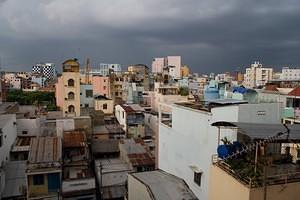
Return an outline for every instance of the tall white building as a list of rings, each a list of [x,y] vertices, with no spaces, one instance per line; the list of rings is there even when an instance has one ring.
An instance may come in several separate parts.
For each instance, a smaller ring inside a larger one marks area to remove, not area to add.
[[[52,79],[56,78],[57,74],[55,64],[51,63],[41,63],[34,65],[32,68],[32,73],[36,73],[45,77],[48,79]]]
[[[121,72],[122,70],[121,65],[119,64],[112,64],[100,63],[100,68],[99,75],[106,76],[107,76],[111,73],[109,72]]]
[[[164,67],[168,67],[170,76],[175,79],[180,79],[181,77],[181,56],[166,56],[168,57],[160,58],[154,58],[152,62],[152,72],[155,73],[162,73],[164,68]]]
[[[199,199],[207,200],[208,198],[210,175],[210,168],[212,164],[212,156],[217,154],[218,141],[226,136],[231,142],[237,139],[236,130],[228,129],[222,131],[218,138],[218,129],[210,124],[219,121],[241,122],[258,123],[280,123],[280,103],[252,104],[247,104],[233,100],[217,100],[213,103],[218,106],[209,109],[196,104],[182,103],[174,104],[170,106],[171,112],[171,120],[167,120],[165,114],[159,111],[159,127],[157,152],[158,154],[158,168],[183,179],[188,184],[190,188]],[[162,108],[167,105],[161,105]]]
[[[283,66],[282,71],[280,78],[282,80],[300,80],[300,69],[294,68],[284,67]]]
[[[256,61],[248,68],[246,68],[246,72],[244,76],[244,86],[248,87],[249,88],[253,88],[261,86],[264,86],[268,81],[272,79],[273,75],[273,68],[264,68],[262,64]]]

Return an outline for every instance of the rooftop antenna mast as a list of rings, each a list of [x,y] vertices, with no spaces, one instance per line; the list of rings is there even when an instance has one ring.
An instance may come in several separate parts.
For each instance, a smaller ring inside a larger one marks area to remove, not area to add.
[[[90,60],[88,57],[86,61],[85,72],[85,80],[87,84],[90,84]]]

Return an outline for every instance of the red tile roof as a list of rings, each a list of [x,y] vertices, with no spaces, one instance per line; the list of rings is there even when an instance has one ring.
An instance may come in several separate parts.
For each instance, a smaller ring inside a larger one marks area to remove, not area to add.
[[[299,86],[295,88],[290,92],[289,91],[288,95],[293,96],[300,96],[300,86]]]

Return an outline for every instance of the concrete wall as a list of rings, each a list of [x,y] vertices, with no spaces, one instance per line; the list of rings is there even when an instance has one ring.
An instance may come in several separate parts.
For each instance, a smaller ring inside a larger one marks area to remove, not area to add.
[[[293,183],[278,185],[268,186],[267,189],[267,200],[299,200],[299,194],[300,182],[295,182],[297,183]],[[255,189],[251,189],[250,198],[250,200],[264,200],[264,197],[263,188],[257,188]]]
[[[92,93],[92,96],[91,97],[87,97],[86,95],[86,91],[89,90],[93,91],[93,86],[91,85],[80,85],[80,107],[86,107],[87,104],[89,108],[90,107],[94,107],[94,98]]]
[[[272,102],[281,102],[283,107],[286,107],[286,103],[287,95],[275,93],[268,93],[258,92],[258,101],[261,102],[267,102],[265,103]]]
[[[56,128],[57,136],[59,137],[63,137],[63,132],[66,131],[70,131],[75,129],[74,119],[58,119],[60,120],[56,120]]]
[[[265,123],[276,124],[281,123],[281,104],[279,103],[262,103],[258,104],[243,104],[239,105],[239,109],[238,118],[239,122],[260,123]]]
[[[131,175],[129,173],[128,178],[128,199],[131,200],[152,200],[152,199],[146,186],[138,180]]]
[[[5,122],[1,128],[2,128],[2,145],[0,148],[0,167],[1,167],[3,162],[9,161],[10,157],[10,153],[11,147],[15,141],[15,140],[17,136],[17,129],[15,124],[13,123],[16,122],[16,115],[14,114],[7,114],[5,115],[0,115],[0,120],[2,123]]]
[[[250,200],[250,189],[239,182],[234,178],[229,175],[224,171],[218,167],[212,165],[211,168],[210,173],[211,173],[210,177],[209,190],[209,196],[208,200],[223,200],[221,199],[228,200]],[[254,199],[257,200],[259,199]]]
[[[96,94],[105,95],[107,97],[111,97],[110,94],[109,88],[110,89],[109,77],[95,76],[93,76],[92,79],[93,92],[96,96]]]
[[[113,100],[94,100],[95,108],[94,106],[95,110],[100,110],[104,112],[106,114],[113,114],[114,107]],[[107,109],[104,109],[103,106],[105,104],[107,104]]]
[[[211,165],[211,174],[209,186],[209,200],[218,200],[222,199],[239,200],[264,200],[264,191],[262,187],[258,188],[253,188],[251,189],[247,186],[243,184],[224,171],[218,167]],[[296,183],[291,183],[279,185],[273,185],[267,187],[267,200],[299,200],[299,193],[298,191],[300,187],[300,183],[298,182]]]
[[[56,101],[56,105],[62,109],[64,100],[63,87],[64,87],[63,82],[63,81],[62,77],[58,77],[57,83],[55,85],[55,93]]]
[[[40,118],[37,118],[33,119],[17,119],[17,135],[20,136],[37,136],[41,134],[41,127]],[[27,131],[27,135],[26,133]]]

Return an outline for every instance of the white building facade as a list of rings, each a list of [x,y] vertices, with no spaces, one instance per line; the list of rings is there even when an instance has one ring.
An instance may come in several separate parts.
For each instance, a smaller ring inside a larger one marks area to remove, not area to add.
[[[246,72],[244,76],[244,85],[249,88],[253,88],[261,86],[264,86],[267,82],[273,78],[273,68],[264,68],[262,64],[256,61],[248,68],[246,68]]]
[[[208,199],[210,172],[210,167],[212,163],[212,156],[217,153],[218,139],[218,129],[210,125],[213,123],[219,121],[241,122],[264,123],[280,123],[280,107],[278,103],[269,104],[241,104],[212,108],[210,112],[181,105],[174,104],[171,106],[172,114],[172,121],[170,125],[161,122],[162,118],[162,115],[160,111],[159,118],[158,151],[158,168],[181,178],[184,179],[196,196],[200,199]],[[227,137],[230,140],[236,140],[236,132],[232,130],[226,130],[220,133],[221,138]],[[198,174],[201,173],[201,177],[200,182],[194,182],[195,174]]]
[[[280,78],[282,80],[300,80],[300,69],[294,68],[284,67],[283,69],[282,67],[282,72]]]
[[[122,69],[120,64],[112,64],[100,63],[99,71],[99,75],[106,76],[107,76],[111,73],[109,72],[121,72],[122,70]]]

